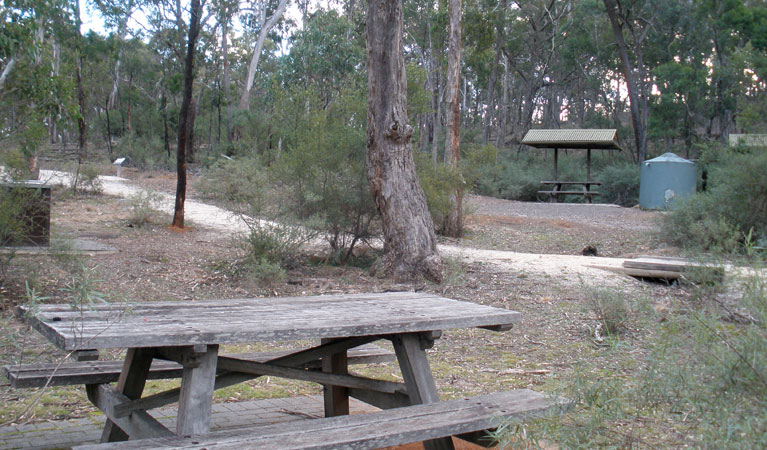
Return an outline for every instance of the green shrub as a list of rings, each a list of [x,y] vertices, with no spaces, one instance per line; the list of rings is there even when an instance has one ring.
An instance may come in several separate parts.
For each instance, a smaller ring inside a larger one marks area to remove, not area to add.
[[[198,188],[206,195],[219,201],[241,218],[247,230],[239,236],[238,242],[245,251],[244,263],[248,265],[258,265],[266,261],[288,267],[294,265],[299,255],[300,246],[315,237],[317,225],[310,220],[298,220],[287,202],[283,198],[286,192],[275,187],[270,177],[269,170],[261,165],[258,158],[247,158],[239,160],[223,160],[214,165],[204,176]]]
[[[694,249],[698,248],[717,252],[732,253],[744,251],[746,235],[754,242],[767,238],[767,186],[763,175],[767,172],[767,152],[743,153],[731,151],[725,154],[707,168],[709,173],[706,191],[695,194],[671,213],[665,216],[662,225],[662,236],[669,242]]]
[[[424,153],[415,151],[414,153],[419,181],[424,192],[429,210],[436,228],[441,229],[444,222],[448,216],[454,209],[452,198],[454,193],[461,184],[461,175],[458,170],[447,165],[440,163],[434,164],[431,156]]]
[[[628,319],[629,311],[625,300],[622,294],[618,291],[611,289],[594,289],[587,292],[588,301],[588,305],[591,311],[600,323],[605,331],[610,335],[615,335],[619,333]]]
[[[152,204],[159,202],[161,198],[159,194],[153,191],[139,191],[129,197],[130,208],[130,215],[128,221],[131,226],[140,228],[152,222],[152,217],[155,211]]]
[[[702,303],[687,303],[682,297],[673,300],[683,308],[665,313],[662,320],[647,321],[648,330],[640,330],[649,337],[645,352],[630,344],[601,349],[610,357],[605,359],[595,354],[594,361],[583,361],[573,374],[569,374],[553,394],[572,401],[569,411],[539,420],[511,421],[499,428],[496,437],[504,444],[513,444],[512,448],[535,448],[543,441],[565,448],[662,448],[755,449],[767,446],[767,315],[767,281],[756,274],[741,285],[743,296],[732,301],[712,297]]]
[[[5,247],[17,244],[26,236],[30,222],[24,220],[25,205],[29,200],[30,190],[9,188],[0,186],[0,247]],[[0,254],[0,286],[4,285],[8,267],[15,255],[12,250]]]
[[[4,168],[4,173],[0,173],[0,180],[2,180],[2,174],[14,181],[27,180],[32,178],[32,174],[30,170],[27,157],[19,150],[15,149],[11,149],[4,153],[0,159],[0,163]]]
[[[272,262],[267,257],[262,257],[260,258],[252,258],[248,259],[245,265],[247,271],[250,278],[260,286],[271,286],[284,280],[286,276],[285,270],[281,266],[280,264]]]
[[[623,206],[632,206],[638,203],[639,196],[640,176],[639,166],[631,162],[626,162],[613,165],[608,165],[601,169],[596,176],[596,180],[602,183],[599,189],[600,194],[599,201],[604,202],[617,204]]]
[[[510,152],[506,152],[500,155],[498,163],[493,167],[489,167],[487,171],[476,180],[475,184],[477,193],[506,199],[524,201],[537,201],[539,197],[538,191],[542,189],[540,181],[553,179],[553,158],[542,151],[535,151],[514,154]],[[558,177],[563,180],[582,180],[585,176],[585,164],[582,156],[577,153],[565,154],[561,152],[558,162]],[[567,196],[565,201],[580,201],[579,197]]]
[[[172,149],[169,156],[165,149],[163,141],[158,134],[145,135],[129,134],[120,138],[114,148],[114,152],[117,157],[126,157],[128,160],[128,165],[144,169],[170,169],[175,167],[175,151]]]
[[[91,164],[78,164],[74,174],[70,181],[70,187],[75,195],[79,192],[81,192],[92,194],[99,194],[103,192],[103,184],[99,176],[98,168]]]
[[[301,220],[305,225],[309,224],[324,236],[334,254],[340,255],[340,263],[347,263],[356,245],[371,236],[379,218],[370,192],[365,171],[366,123],[365,84],[353,82],[338,94],[337,98],[325,107],[310,98],[318,98],[311,89],[303,89],[280,98],[288,110],[303,111],[301,118],[302,125],[294,131],[293,142],[286,142],[282,153],[273,163],[269,172],[272,180],[282,193],[280,199],[290,210],[293,216]]]

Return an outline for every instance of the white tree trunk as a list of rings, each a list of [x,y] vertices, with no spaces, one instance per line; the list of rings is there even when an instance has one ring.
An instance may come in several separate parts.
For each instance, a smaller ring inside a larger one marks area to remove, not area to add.
[[[274,27],[285,11],[289,0],[281,0],[273,15],[266,21],[266,4],[262,4],[259,35],[256,44],[249,66],[246,83],[240,98],[239,105],[240,109],[249,109],[250,94],[253,85],[258,64],[265,40],[269,31]]]

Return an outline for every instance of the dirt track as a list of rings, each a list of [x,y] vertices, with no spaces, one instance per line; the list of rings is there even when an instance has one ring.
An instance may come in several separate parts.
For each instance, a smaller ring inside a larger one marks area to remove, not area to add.
[[[474,217],[512,218],[519,222],[541,222],[548,227],[555,225],[566,228],[573,226],[586,226],[620,233],[651,230],[656,214],[612,205],[592,204],[562,204],[518,202],[477,196],[469,198],[470,210]],[[545,253],[534,253],[476,248],[471,240],[463,240],[456,243],[438,245],[441,253],[467,262],[492,264],[515,276],[528,276],[534,274],[558,278],[563,281],[581,284],[585,278],[602,284],[619,285],[633,282],[632,280],[601,269],[590,267],[594,265],[609,266],[620,266],[624,258],[587,257],[577,254],[568,255]],[[186,219],[200,226],[228,232],[244,231],[243,222],[227,210],[188,198],[185,205]],[[143,190],[140,184],[127,179],[110,176],[101,176],[104,192],[109,195],[129,197]],[[44,170],[40,177],[52,183],[67,183],[69,174]],[[170,193],[159,193],[160,199],[153,207],[163,211],[172,211],[174,199]]]

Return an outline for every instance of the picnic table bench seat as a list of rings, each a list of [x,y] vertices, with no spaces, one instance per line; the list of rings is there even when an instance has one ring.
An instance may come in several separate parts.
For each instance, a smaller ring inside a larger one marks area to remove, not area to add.
[[[497,428],[503,419],[525,420],[565,406],[562,401],[528,389],[521,389],[466,398],[403,407],[361,414],[323,418],[269,425],[262,425],[219,431],[199,436],[155,438],[77,446],[72,450],[143,449],[266,449],[299,450],[373,449],[453,436],[457,436],[488,447],[494,444],[485,432]]]
[[[592,197],[600,195],[600,192],[594,192],[589,190],[591,186],[600,186],[602,182],[592,181],[541,181],[541,185],[552,185],[553,187],[549,190],[539,190],[538,193],[548,195],[551,201],[556,201],[560,195],[579,195],[584,197],[589,204],[591,201]],[[575,186],[581,186],[581,188],[576,190],[572,188]]]
[[[74,361],[70,362],[14,365],[4,365],[4,372],[13,388],[29,388],[42,387],[46,385],[55,386],[86,384],[98,384],[116,382],[123,367],[123,361],[111,360],[98,360],[94,361]],[[367,344],[348,350],[348,364],[369,364],[393,361],[395,357],[394,353],[373,344]],[[154,359],[147,379],[164,379],[181,378],[183,370],[182,366],[175,362]],[[288,354],[292,351],[274,351],[270,352],[226,354],[221,356],[229,356],[242,360],[262,363]],[[321,367],[320,359],[303,365],[306,368],[317,369]]]

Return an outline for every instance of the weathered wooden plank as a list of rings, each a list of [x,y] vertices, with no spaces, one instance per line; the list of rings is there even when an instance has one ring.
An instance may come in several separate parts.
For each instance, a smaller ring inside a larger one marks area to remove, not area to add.
[[[134,449],[152,448],[157,449],[206,448],[210,450],[253,448],[292,450],[365,450],[429,440],[498,427],[500,418],[523,420],[556,409],[561,403],[540,393],[524,389],[515,391],[494,393],[471,398],[453,400],[425,405],[418,405],[369,413],[318,419],[216,432],[187,439],[173,438],[146,439],[132,442],[116,443],[111,446],[99,445],[79,446],[75,450]]]
[[[121,430],[127,435],[138,435],[146,437],[158,437],[173,436],[172,432],[166,428],[146,412],[139,411],[127,417],[116,417],[113,412],[115,406],[130,400],[129,398],[108,385],[88,385],[86,388],[89,400],[101,410],[108,419],[109,423],[113,423],[114,429]]]
[[[675,271],[669,271],[651,270],[627,268],[618,266],[602,265],[589,265],[586,267],[590,267],[605,270],[629,276],[641,278],[649,278],[660,279],[675,280],[681,278],[681,272]]]
[[[154,354],[153,349],[129,349],[124,360],[123,367],[116,386],[116,392],[123,395],[125,399],[129,400],[140,398],[145,386],[147,377],[151,366]],[[110,414],[105,413],[107,417],[102,433],[101,442],[106,442],[123,441],[128,440],[130,431],[122,429],[111,420]],[[114,407],[114,403],[109,403],[110,408]],[[115,396],[109,396],[110,400],[114,400]]]
[[[196,353],[199,349],[194,349],[194,356],[189,352],[184,352],[181,356],[184,366],[180,390],[179,403],[176,432],[178,436],[184,436],[208,433],[210,429],[210,419],[218,354],[218,345],[207,345],[204,352]]]
[[[412,404],[430,404],[439,402],[439,395],[426,356],[424,348],[421,344],[422,337],[417,334],[394,335],[392,341],[409,397]],[[451,438],[442,438],[423,442],[425,450],[455,450]]]
[[[298,380],[313,382],[321,384],[356,388],[388,393],[407,392],[405,385],[401,383],[372,379],[358,376],[329,373],[284,367],[266,363],[260,363],[229,358],[219,358],[218,365],[220,369],[231,372],[244,373],[261,376],[266,375]]]
[[[593,196],[597,196],[601,194],[599,192],[591,191],[555,191],[542,190],[538,191],[539,194],[560,195],[574,195]]]
[[[724,269],[719,265],[704,263],[699,263],[692,261],[680,259],[676,260],[662,258],[642,257],[644,258],[633,259],[624,261],[623,267],[627,269],[634,269],[654,271],[661,271],[687,273],[693,273],[702,276],[714,277],[721,280],[724,276]]]
[[[42,387],[50,380],[49,386],[88,384],[97,384],[117,382],[122,369],[123,361],[96,361],[68,362],[58,364],[54,363],[38,364],[30,364],[19,366],[5,366],[4,371],[12,387],[19,388]],[[181,378],[181,366],[172,362],[154,360],[147,379]]]
[[[59,347],[68,350],[87,348],[163,347],[202,344],[219,344],[264,341],[333,338],[352,336],[393,334],[455,328],[489,326],[519,322],[519,313],[467,302],[452,300],[425,293],[384,293],[380,294],[355,294],[332,296],[226,300],[195,302],[142,303],[130,305],[130,314],[120,313],[129,307],[125,305],[98,305],[83,311],[76,311],[60,305],[40,305],[27,320]],[[22,307],[18,313],[24,315],[31,312]]]
[[[411,405],[409,395],[400,393],[390,394],[366,390],[350,388],[346,388],[350,396],[369,404],[381,409],[389,409],[402,407]]]
[[[572,185],[599,185],[603,184],[601,182],[593,181],[542,181],[539,183],[544,184],[551,184]]]
[[[3,370],[12,387],[19,388],[42,387],[47,383],[51,386],[86,384],[96,384],[116,382],[122,369],[123,361],[109,360],[92,361],[14,365],[3,366]],[[348,364],[352,365],[365,364],[371,364],[394,361],[394,354],[390,351],[371,344],[365,345],[348,350]],[[182,367],[175,362],[165,361],[155,359],[152,363],[147,379],[163,379],[180,378],[182,373]],[[263,362],[295,353],[291,350],[268,352],[233,354],[223,354],[223,356],[234,357],[239,359]],[[301,365],[304,368],[320,368],[322,362],[318,359]]]
[[[362,336],[363,337],[350,338],[338,340],[315,347],[275,358],[269,361],[270,363],[296,367],[301,367],[305,364],[314,362],[325,355],[363,345],[378,339],[378,337]],[[177,401],[181,390],[176,388],[127,403],[116,407],[116,414],[121,415],[126,415],[135,410],[151,410]],[[215,378],[215,389],[219,389],[255,378],[261,375],[247,374],[241,373],[223,373]],[[244,360],[241,358],[234,356],[228,358],[235,360]]]
[[[325,417],[330,417],[342,415],[348,415],[350,411],[349,404],[349,395],[346,387],[327,384],[323,386],[323,393],[324,411]],[[343,375],[348,375],[348,356],[346,351],[342,351],[322,358],[321,368],[323,372],[332,374]],[[330,343],[334,340],[323,339],[321,343]]]
[[[71,358],[75,361],[95,361],[99,359],[99,353],[97,349],[88,349],[76,351],[71,354]]]

